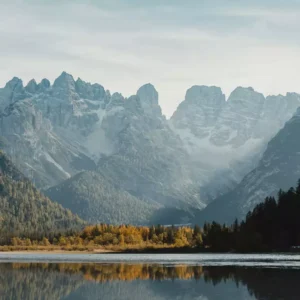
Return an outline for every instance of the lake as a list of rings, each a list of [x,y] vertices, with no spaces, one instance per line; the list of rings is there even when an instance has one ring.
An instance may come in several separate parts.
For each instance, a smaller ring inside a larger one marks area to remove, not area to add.
[[[71,300],[84,299],[135,300],[140,299],[144,300],[153,299],[159,300],[166,299],[224,300],[241,299],[290,299],[299,299],[300,291],[300,255],[264,255],[216,254],[93,254],[8,253],[0,253],[0,299],[66,299]]]

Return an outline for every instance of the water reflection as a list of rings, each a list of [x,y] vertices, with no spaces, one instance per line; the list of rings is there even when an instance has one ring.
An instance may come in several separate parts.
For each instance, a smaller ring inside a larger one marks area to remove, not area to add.
[[[1,263],[0,268],[0,299],[75,299],[154,299],[158,300],[163,299],[254,299],[299,299],[300,289],[299,281],[300,269],[272,269],[229,267],[217,267],[181,265],[176,266],[145,264],[95,264],[61,263],[57,264],[51,263]]]

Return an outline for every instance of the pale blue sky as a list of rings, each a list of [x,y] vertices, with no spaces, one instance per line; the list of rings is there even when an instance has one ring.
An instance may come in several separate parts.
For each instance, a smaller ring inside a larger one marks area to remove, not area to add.
[[[21,77],[25,84],[32,78],[39,80],[46,76],[52,81],[64,70],[87,81],[99,83],[113,92],[118,91],[127,96],[135,93],[139,86],[149,82],[153,83],[159,92],[161,105],[165,114],[170,115],[184,98],[186,89],[195,84],[216,85],[221,87],[227,96],[237,86],[252,86],[257,90],[266,94],[276,94],[291,91],[300,92],[300,17],[300,1],[286,0],[254,0],[242,1],[232,0],[186,1],[172,0],[168,1],[158,0],[147,1],[135,0],[62,1],[30,0],[0,0],[0,87],[13,76]]]

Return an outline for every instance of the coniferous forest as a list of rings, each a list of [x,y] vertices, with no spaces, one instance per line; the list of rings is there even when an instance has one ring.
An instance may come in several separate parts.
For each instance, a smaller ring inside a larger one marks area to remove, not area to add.
[[[10,243],[11,239],[16,236],[23,238],[28,237],[35,239],[41,239],[45,236],[53,236],[57,231],[64,232],[71,230],[77,230],[83,227],[85,223],[80,218],[58,204],[53,202],[36,189],[32,183],[19,172],[3,152],[0,151],[0,244]]]
[[[178,251],[239,252],[256,252],[287,251],[300,244],[300,179],[298,186],[287,191],[279,190],[277,199],[270,197],[266,198],[264,202],[258,205],[246,215],[246,219],[240,222],[236,220],[232,225],[220,224],[215,222],[207,223],[201,228],[197,225],[192,227],[186,226],[181,227],[169,226],[147,226],[115,225],[103,224],[86,226],[83,230],[76,230],[72,226],[73,232],[68,234],[58,229],[54,231],[42,231],[44,235],[36,235],[27,228],[28,235],[24,236],[24,229],[22,235],[15,235],[7,244],[7,239],[2,240],[2,245],[7,245],[11,247],[28,247],[40,245],[46,247],[60,247],[67,250],[86,250],[98,248],[104,248],[112,250],[149,251],[155,249],[174,249]],[[47,228],[51,229],[51,215],[46,214],[34,219],[34,226],[41,226],[46,219],[50,222]],[[37,191],[23,188],[23,192],[29,190],[25,195],[40,197]],[[53,213],[63,219],[60,206],[53,206]],[[2,192],[7,189],[13,189],[7,195],[19,193],[9,186],[4,188],[3,182],[1,186]],[[16,224],[23,221],[26,216],[17,218]],[[65,220],[63,225],[67,226],[69,221]],[[10,223],[17,228],[11,219]],[[45,206],[48,200],[44,199]],[[15,206],[15,211],[20,206]]]

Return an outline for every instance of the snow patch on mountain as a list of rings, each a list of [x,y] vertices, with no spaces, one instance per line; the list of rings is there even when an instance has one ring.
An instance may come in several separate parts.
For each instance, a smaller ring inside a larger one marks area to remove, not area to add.
[[[49,153],[45,152],[42,154],[45,158],[45,159],[51,163],[65,175],[66,179],[71,177],[71,175],[63,169],[63,167],[56,162],[50,155]]]

